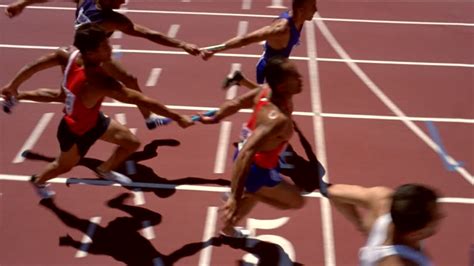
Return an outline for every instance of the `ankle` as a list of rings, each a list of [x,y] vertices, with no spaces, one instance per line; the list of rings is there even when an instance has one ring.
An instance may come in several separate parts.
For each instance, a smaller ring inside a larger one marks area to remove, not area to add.
[[[45,184],[45,182],[41,182],[41,181],[36,175],[32,175],[30,179],[30,182],[37,186],[44,186]]]

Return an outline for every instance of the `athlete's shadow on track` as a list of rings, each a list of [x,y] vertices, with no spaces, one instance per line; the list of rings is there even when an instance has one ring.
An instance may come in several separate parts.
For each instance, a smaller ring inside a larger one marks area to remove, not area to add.
[[[107,255],[112,257],[116,260],[132,266],[165,265],[172,265],[177,261],[182,258],[193,255],[211,244],[212,240],[205,242],[190,243],[167,255],[165,255],[156,250],[152,243],[138,232],[145,226],[154,226],[160,224],[162,217],[160,214],[141,207],[128,205],[124,204],[124,200],[131,195],[128,193],[124,193],[106,202],[109,207],[121,210],[130,215],[130,216],[117,217],[105,226],[95,224],[95,230],[91,234],[90,229],[91,224],[89,220],[80,218],[56,205],[53,199],[46,199],[41,201],[40,204],[50,210],[67,226],[80,231],[85,234],[92,235],[92,241],[87,248],[87,253],[98,255]],[[59,245],[73,247],[78,250],[86,251],[84,244],[77,240],[73,239],[70,235],[59,237]]]
[[[143,191],[150,191],[155,193],[158,197],[165,198],[173,195],[176,191],[173,185],[194,184],[212,184],[224,186],[230,186],[230,181],[223,179],[208,179],[197,177],[187,177],[178,179],[170,180],[157,175],[153,170],[153,169],[143,164],[139,164],[138,162],[150,159],[156,157],[158,154],[156,150],[161,146],[178,146],[180,142],[173,139],[158,139],[160,140],[155,140],[144,146],[143,150],[133,153],[127,160],[133,162],[134,174],[128,174],[127,168],[125,164],[120,166],[117,171],[130,177],[135,182],[151,184],[152,186],[158,183],[164,185],[165,189],[161,189],[154,187],[149,188],[145,187],[139,187]],[[53,162],[55,158],[36,153],[30,150],[23,152],[23,157],[32,160],[41,160],[49,162]],[[81,159],[78,165],[85,166],[93,171],[104,161],[86,157]],[[92,182],[87,182],[95,179],[85,179],[69,178],[66,185],[81,183],[95,184]],[[107,185],[109,182],[105,182]]]
[[[40,204],[54,213],[66,226],[80,231],[89,236],[92,240],[89,244],[85,244],[78,240],[74,239],[68,234],[59,238],[59,245],[72,247],[90,254],[110,256],[116,260],[132,266],[165,265],[163,266],[173,265],[182,258],[194,255],[203,249],[211,245],[216,247],[225,245],[236,249],[240,249],[255,255],[259,260],[257,265],[266,266],[283,265],[281,266],[299,265],[303,264],[292,262],[287,254],[279,245],[272,243],[250,238],[246,239],[237,239],[217,237],[213,237],[204,242],[195,242],[186,244],[168,255],[163,254],[156,250],[152,243],[138,232],[145,227],[161,224],[162,215],[142,207],[124,204],[125,200],[130,197],[131,193],[122,193],[107,202],[107,206],[120,210],[130,215],[116,218],[104,226],[97,224],[92,225],[90,221],[79,217],[57,206],[54,199],[43,199]],[[237,265],[243,266],[250,265],[238,259]]]
[[[289,257],[282,247],[276,244],[269,242],[263,241],[253,238],[247,238],[243,239],[231,238],[226,237],[224,238],[214,238],[212,244],[213,245],[218,246],[223,244],[231,247],[235,249],[239,249],[247,252],[252,254],[259,259],[257,265],[262,266],[299,266],[304,265],[297,262],[293,262]],[[255,264],[246,263],[242,260],[238,260],[237,263],[238,266],[250,266]]]

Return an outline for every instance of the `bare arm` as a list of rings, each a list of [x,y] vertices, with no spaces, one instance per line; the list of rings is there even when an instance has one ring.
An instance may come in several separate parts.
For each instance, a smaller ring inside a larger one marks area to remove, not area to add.
[[[220,107],[216,114],[212,117],[202,117],[200,121],[205,124],[217,123],[221,120],[237,112],[241,109],[246,108],[252,108],[255,103],[256,96],[260,93],[261,89],[255,89],[250,91],[249,91],[242,95],[231,100],[224,102]]]
[[[204,59],[208,59],[210,57],[215,53],[225,51],[231,49],[239,48],[245,46],[249,44],[267,40],[271,38],[285,34],[289,31],[288,23],[287,20],[279,20],[272,24],[273,25],[266,26],[247,34],[243,36],[238,36],[230,39],[224,42],[223,44],[215,46],[211,49],[204,50],[202,55]]]
[[[190,44],[180,40],[166,36],[160,32],[152,30],[144,26],[133,23],[129,18],[121,14],[114,12],[110,18],[110,23],[114,24],[114,28],[121,31],[126,34],[133,36],[147,39],[158,44],[164,45],[169,47],[180,48],[192,55],[197,55],[200,53],[199,49],[196,45]]]
[[[107,74],[111,77],[123,83],[126,87],[134,90],[141,91],[138,83],[138,79],[133,75],[125,70],[119,63],[119,62],[113,60],[109,60],[111,61],[104,62],[101,67],[105,72]]]
[[[148,97],[137,91],[122,86],[118,86],[114,88],[103,89],[103,95],[115,99],[122,102],[127,103],[134,104],[138,106],[142,106],[148,109],[157,114],[170,118],[178,123],[181,127],[185,128],[193,124],[192,120],[189,117],[181,115],[171,110],[164,105],[160,103],[154,99]]]
[[[6,7],[5,11],[5,15],[6,15],[11,18],[17,16],[23,11],[25,7],[35,4],[48,2],[50,0],[19,0],[12,3]],[[73,0],[71,1],[77,3],[77,0]]]
[[[16,96],[18,93],[18,89],[20,85],[30,78],[36,73],[49,68],[60,65],[65,66],[67,62],[69,54],[65,49],[59,49],[54,52],[44,56],[38,59],[31,63],[24,66],[15,76],[9,83],[2,88],[2,94],[7,97],[12,96]]]
[[[385,187],[375,187],[367,188],[355,185],[335,184],[328,188],[329,199],[348,220],[355,224],[358,229],[365,232],[370,228],[377,217],[387,212],[389,208],[391,201],[392,190]],[[367,217],[361,218],[357,208],[367,209],[368,211]],[[362,219],[365,222],[362,224]]]

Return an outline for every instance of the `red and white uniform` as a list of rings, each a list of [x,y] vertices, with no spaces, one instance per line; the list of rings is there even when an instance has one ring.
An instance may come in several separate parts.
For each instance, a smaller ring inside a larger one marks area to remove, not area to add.
[[[76,50],[70,56],[64,74],[62,89],[65,91],[66,97],[64,112],[65,114],[64,119],[69,127],[71,132],[78,135],[82,135],[96,126],[97,120],[99,117],[99,112],[103,99],[101,99],[91,108],[87,108],[77,96],[84,87],[86,82],[86,76],[84,67],[79,65],[76,62],[80,51]]]
[[[277,167],[279,163],[279,157],[281,152],[286,148],[287,142],[283,142],[277,147],[271,150],[267,151],[260,151],[255,154],[252,161],[258,166],[262,168],[268,169],[272,169]],[[259,97],[259,100],[255,106],[252,114],[250,118],[247,122],[243,127],[241,137],[241,139],[244,143],[248,137],[249,137],[256,127],[257,114],[262,107],[270,103],[270,99],[269,98],[271,94],[271,89],[267,87],[263,89]]]

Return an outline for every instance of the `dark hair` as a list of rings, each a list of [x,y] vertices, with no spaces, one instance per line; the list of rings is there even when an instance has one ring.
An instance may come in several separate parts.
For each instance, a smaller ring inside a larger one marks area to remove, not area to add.
[[[79,26],[75,33],[73,45],[80,50],[81,53],[92,51],[98,48],[103,41],[107,39],[107,35],[105,31],[100,27],[96,24],[92,23],[87,23]]]
[[[281,83],[285,78],[287,70],[284,65],[288,62],[288,58],[281,56],[274,56],[269,59],[265,67],[264,72],[265,79],[268,84],[270,88],[275,89],[277,85]]]
[[[433,209],[436,205],[436,201],[438,197],[437,193],[433,190],[422,185],[416,184],[406,184],[397,188],[393,196],[390,212],[396,231],[402,233],[406,233],[415,231],[421,229],[434,219],[434,215]]]
[[[293,0],[292,3],[292,9],[299,8],[297,7],[302,7],[305,2],[310,1],[308,0]]]

